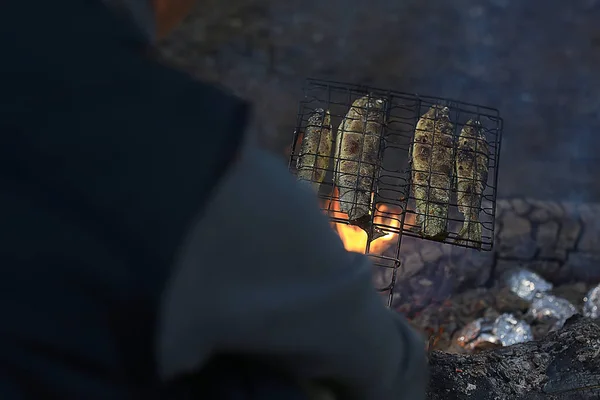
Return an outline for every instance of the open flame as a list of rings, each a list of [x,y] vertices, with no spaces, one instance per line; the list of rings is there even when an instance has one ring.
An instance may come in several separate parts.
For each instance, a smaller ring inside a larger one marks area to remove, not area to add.
[[[391,207],[384,204],[378,205],[374,219],[374,224],[380,224],[386,235],[373,240],[370,244],[369,249],[369,254],[381,254],[391,246],[397,238],[398,234],[382,227],[391,227],[396,229],[400,229],[400,219],[402,211],[400,208]],[[338,233],[346,249],[346,250],[365,254],[367,242],[367,233],[359,227],[337,222],[331,222],[333,229]],[[324,206],[328,211],[330,216],[336,218],[347,219],[348,215],[340,211],[338,188],[334,188],[333,193],[332,200],[326,200]]]
[[[367,240],[367,233],[359,227],[342,223],[332,222],[331,224],[333,228],[338,234],[347,250],[364,254],[366,250]],[[387,227],[391,227],[399,230],[400,226],[400,218],[402,213],[402,209],[398,207],[392,207],[380,203],[377,207],[374,223]],[[382,255],[397,239],[398,233],[388,231],[385,236],[377,238],[370,243],[369,250],[369,254],[375,254]],[[338,188],[334,188],[332,195],[333,200],[324,200],[323,209],[328,210],[329,216],[342,219],[348,219],[348,215],[340,211]],[[304,135],[301,131],[298,135],[295,146],[297,152],[300,147]],[[409,224],[414,224],[415,216],[407,213],[405,216],[405,223]],[[289,146],[284,150],[287,155],[291,154],[292,146]]]

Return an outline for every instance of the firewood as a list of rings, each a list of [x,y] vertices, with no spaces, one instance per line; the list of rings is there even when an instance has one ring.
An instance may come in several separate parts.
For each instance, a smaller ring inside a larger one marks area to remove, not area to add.
[[[547,335],[544,339],[486,351],[475,354],[454,354],[436,351],[429,354],[430,382],[427,392],[427,400],[467,399],[472,400],[516,400],[553,399],[557,400],[576,399],[600,399],[600,326],[593,320],[576,315],[568,320],[563,328]]]

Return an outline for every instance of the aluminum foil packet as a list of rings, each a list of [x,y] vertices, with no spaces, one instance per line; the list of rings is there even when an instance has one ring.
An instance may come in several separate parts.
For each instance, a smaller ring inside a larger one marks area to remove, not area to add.
[[[461,330],[457,339],[458,345],[468,351],[481,350],[487,348],[506,346],[533,340],[532,328],[524,321],[519,320],[511,314],[503,314],[494,320],[482,318],[473,321],[467,325]]]
[[[496,318],[492,332],[499,339],[503,346],[508,346],[533,340],[533,334],[530,326],[527,322],[517,319],[513,314],[505,313]]]
[[[590,318],[599,319],[600,317],[600,283],[599,285],[591,289],[584,298],[583,315]]]
[[[471,322],[461,329],[460,333],[457,340],[462,347],[466,347],[466,345],[474,340],[479,336],[482,331],[483,324],[486,324],[486,320],[484,318],[480,318]]]
[[[535,319],[539,321],[555,321],[552,330],[560,329],[565,324],[566,320],[577,313],[577,309],[568,300],[556,296],[544,293],[536,295],[529,310],[529,314]]]
[[[519,297],[524,300],[531,302],[537,294],[547,292],[554,288],[552,284],[544,279],[539,275],[529,270],[520,268],[522,269],[514,269],[507,271],[504,277],[504,280],[509,289]]]

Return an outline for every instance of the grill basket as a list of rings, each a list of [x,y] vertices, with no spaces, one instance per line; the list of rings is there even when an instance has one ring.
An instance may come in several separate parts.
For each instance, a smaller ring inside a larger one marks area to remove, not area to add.
[[[330,218],[332,225],[344,240],[347,249],[367,254],[377,269],[384,268],[387,286],[376,288],[387,297],[388,305],[392,304],[397,271],[401,267],[400,254],[402,237],[406,235],[484,251],[490,251],[493,245],[496,192],[502,128],[502,120],[495,109],[447,99],[409,94],[396,91],[321,80],[309,79],[304,88],[304,98],[300,101],[296,127],[291,148],[290,169],[300,180],[306,181],[317,191],[322,210]],[[480,136],[461,135],[462,130],[470,128]],[[465,217],[473,223],[464,225]],[[463,236],[458,240],[462,228]]]

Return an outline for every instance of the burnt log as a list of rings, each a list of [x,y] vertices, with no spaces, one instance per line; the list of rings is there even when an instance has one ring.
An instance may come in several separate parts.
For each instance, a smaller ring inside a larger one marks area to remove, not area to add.
[[[455,354],[436,351],[429,354],[430,382],[427,392],[427,399],[432,400],[464,399],[475,400],[533,400],[600,399],[600,326],[592,320],[576,315],[568,320],[561,330],[548,334],[544,339],[486,351],[471,355]]]

